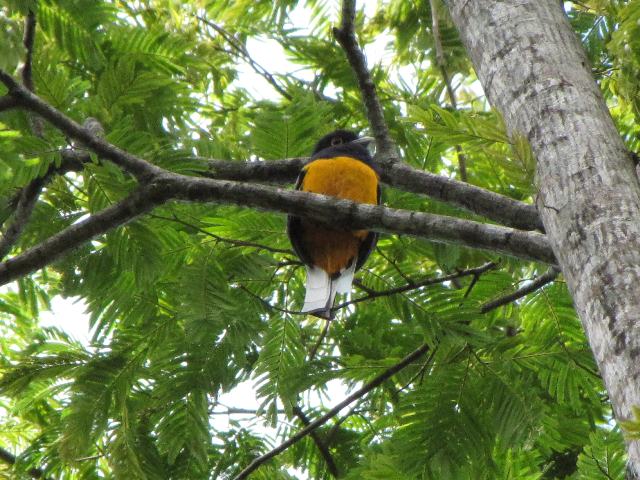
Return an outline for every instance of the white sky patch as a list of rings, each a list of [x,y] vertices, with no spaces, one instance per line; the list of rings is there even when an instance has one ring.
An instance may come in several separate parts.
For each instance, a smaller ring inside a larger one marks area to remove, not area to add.
[[[39,320],[39,324],[44,327],[56,327],[64,331],[85,346],[89,346],[91,337],[89,323],[89,317],[86,312],[87,307],[83,300],[77,297],[64,298],[60,296],[52,297],[51,304],[51,311],[44,311],[40,313]]]

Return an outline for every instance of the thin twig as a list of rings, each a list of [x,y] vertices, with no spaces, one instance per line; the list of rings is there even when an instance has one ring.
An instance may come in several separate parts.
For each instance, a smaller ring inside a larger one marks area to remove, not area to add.
[[[334,312],[350,305],[362,302],[379,297],[389,296],[421,288],[427,286],[441,283],[467,276],[472,275],[476,278],[487,271],[496,267],[495,262],[488,262],[482,266],[457,272],[449,275],[437,277],[431,277],[418,281],[414,281],[402,286],[382,291],[372,291],[366,295],[340,304],[333,308]]]
[[[310,432],[310,436],[318,448],[327,466],[327,468],[332,475],[337,478],[339,475],[339,471],[332,455],[325,441],[319,436],[317,431]],[[292,410],[295,416],[300,420],[304,427],[308,427],[311,422],[304,412],[299,406],[295,405]]]
[[[226,407],[226,410],[222,411],[209,411],[209,415],[258,415],[261,411],[254,409],[248,409],[242,408]],[[276,413],[279,414],[283,414],[286,412],[283,410],[277,410]]]
[[[274,253],[293,255],[294,251],[287,249],[281,249],[272,247],[254,242],[240,240],[223,237],[212,233],[207,230],[196,225],[194,225],[179,218],[175,215],[168,217],[153,214],[149,217],[164,220],[171,221],[193,229],[219,242],[226,243],[236,247],[245,247],[268,251]]]
[[[246,478],[254,471],[267,461],[276,456],[306,436],[319,427],[323,425],[337,414],[344,408],[365,395],[426,353],[429,349],[428,344],[424,344],[408,355],[399,362],[386,370],[352,394],[347,397],[326,413],[312,422],[306,427],[291,437],[287,440],[267,453],[255,459],[243,470],[233,480],[241,480]]]
[[[557,268],[553,267],[548,270],[548,271],[534,279],[532,282],[524,286],[509,294],[486,303],[481,307],[480,312],[482,313],[486,313],[499,307],[505,305],[525,296],[541,288],[556,279],[560,272]]]

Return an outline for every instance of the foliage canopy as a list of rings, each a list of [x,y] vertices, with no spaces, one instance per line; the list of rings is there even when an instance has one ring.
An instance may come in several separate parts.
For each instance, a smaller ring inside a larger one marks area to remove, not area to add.
[[[342,478],[355,479],[623,479],[625,448],[590,350],[561,277],[528,296],[483,314],[480,307],[544,273],[548,266],[404,236],[382,236],[377,250],[360,274],[352,297],[373,297],[343,309],[322,338],[323,322],[294,313],[302,304],[304,275],[287,242],[283,215],[224,205],[173,202],[89,242],[44,269],[19,279],[0,293],[1,410],[0,445],[17,456],[0,467],[2,478],[29,478],[37,468],[49,478],[232,479],[252,460],[301,428],[299,409],[312,420],[336,403],[335,391],[355,389],[426,342],[429,352],[316,431]],[[325,1],[8,0],[0,10],[0,68],[17,75],[26,53],[22,43],[25,18],[31,8],[37,20],[33,67],[34,90],[40,97],[80,123],[90,116],[99,120],[109,141],[170,171],[197,175],[207,170],[206,158],[234,161],[273,160],[307,155],[316,139],[334,128],[368,129],[356,80],[330,29],[339,20],[335,2]],[[535,192],[535,164],[525,140],[508,136],[501,119],[486,103],[443,2],[388,0],[357,14],[357,37],[375,63],[370,65],[392,135],[410,166],[459,179],[461,156],[472,184],[530,203]],[[617,0],[564,2],[571,24],[581,38],[616,123],[631,150],[639,150],[640,82],[640,2]],[[26,229],[10,253],[14,255],[127,196],[136,181],[113,164],[93,155],[82,171],[53,176],[40,196]],[[19,109],[0,113],[0,220],[10,222],[18,190],[62,163],[61,152],[71,141],[48,123],[38,133],[33,118]],[[314,438],[308,437],[257,469],[251,478],[334,477]],[[93,334],[91,345],[80,344],[58,328],[38,326],[38,316],[57,294],[85,301]],[[441,202],[387,187],[383,199],[388,206],[476,219],[470,213]],[[218,400],[248,380],[255,388],[257,413],[240,415]],[[412,288],[419,281],[482,266],[488,261],[497,266],[483,273]],[[294,69],[273,72],[269,50],[282,49]],[[438,6],[438,42],[434,41],[431,7]],[[410,288],[393,295],[370,295],[405,286]],[[229,422],[219,421],[220,412],[228,410]],[[456,91],[453,106],[446,82]]]

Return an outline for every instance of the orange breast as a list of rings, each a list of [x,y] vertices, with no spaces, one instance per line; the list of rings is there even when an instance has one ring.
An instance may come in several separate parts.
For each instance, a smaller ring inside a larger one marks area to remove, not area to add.
[[[348,157],[337,157],[328,159],[317,159],[305,167],[305,175],[301,186],[301,190],[348,199],[362,203],[377,204],[378,177],[373,169],[361,161]],[[302,222],[303,228],[303,242],[315,265],[325,270],[331,275],[336,275],[349,264],[352,259],[358,255],[358,251],[363,240],[369,232],[365,230],[350,231],[329,229],[306,220]]]

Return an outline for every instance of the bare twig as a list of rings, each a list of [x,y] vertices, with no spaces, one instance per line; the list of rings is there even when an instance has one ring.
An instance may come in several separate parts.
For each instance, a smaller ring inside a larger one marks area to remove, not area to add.
[[[358,45],[354,30],[355,14],[355,0],[342,0],[341,24],[339,28],[335,27],[333,31],[335,37],[343,49],[356,76],[361,94],[366,108],[369,122],[376,140],[377,152],[376,158],[384,161],[380,163],[390,163],[399,161],[395,144],[391,138],[384,117],[384,113],[376,92],[376,88],[367,67],[364,54]]]
[[[276,456],[306,436],[319,427],[323,425],[337,414],[344,408],[365,395],[426,353],[429,349],[428,345],[424,344],[399,362],[393,366],[389,368],[339,403],[325,414],[313,421],[306,427],[278,446],[267,453],[255,459],[233,479],[240,480],[247,478],[254,471],[267,461]]]
[[[335,477],[339,477],[339,471],[331,453],[325,441],[319,436],[317,431],[314,430],[309,433],[321,454],[330,473]],[[299,406],[295,405],[292,410],[296,417],[300,420],[304,427],[308,427],[311,422]]]
[[[222,411],[218,411],[214,410],[213,411],[209,411],[209,415],[254,415],[252,416],[258,415],[261,411],[254,409],[248,409],[242,408],[226,407],[226,410]],[[283,414],[286,412],[283,410],[279,410],[275,413]]]
[[[560,272],[557,268],[553,267],[548,270],[548,271],[534,279],[532,282],[518,289],[512,293],[486,303],[480,309],[481,313],[486,313],[501,306],[505,305],[525,296],[541,288],[556,279]]]
[[[366,295],[340,304],[332,309],[336,311],[350,305],[366,301],[371,299],[398,294],[417,289],[427,286],[442,283],[463,277],[473,275],[475,280],[484,273],[496,267],[495,262],[489,262],[481,266],[473,269],[465,270],[444,276],[427,278],[419,281],[414,281],[410,282],[406,285],[382,291],[371,291]]]

